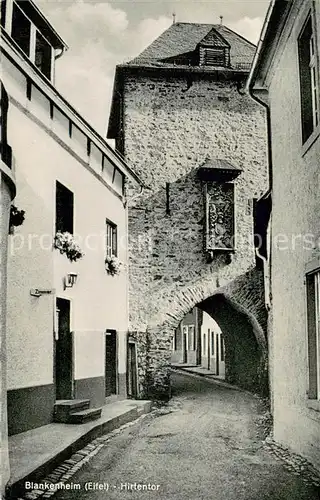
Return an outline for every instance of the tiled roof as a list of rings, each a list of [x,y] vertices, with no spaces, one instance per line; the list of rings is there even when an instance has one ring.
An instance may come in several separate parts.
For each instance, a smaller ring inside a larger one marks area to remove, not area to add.
[[[248,69],[252,62],[255,51],[255,45],[250,42],[227,27],[223,25],[202,24],[190,23],[176,23],[172,25],[139,55],[128,64],[154,65],[166,65],[166,59],[181,58],[182,55],[194,52],[198,44],[209,34],[212,29],[216,30],[225,40],[230,46],[230,60],[232,68]]]
[[[216,159],[207,159],[203,165],[198,169],[198,173],[199,177],[203,180],[215,180],[224,179],[226,181],[230,180],[234,180],[243,170],[233,165],[229,162],[227,160],[214,158]]]

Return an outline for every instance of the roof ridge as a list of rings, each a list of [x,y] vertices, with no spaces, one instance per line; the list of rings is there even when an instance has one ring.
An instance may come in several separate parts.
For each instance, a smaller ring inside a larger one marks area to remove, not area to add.
[[[226,29],[230,32],[234,34],[240,38],[247,43],[253,46],[254,47],[256,47],[256,44],[255,44],[237,32],[230,28],[226,25],[217,25]]]
[[[214,26],[221,25],[218,23],[205,23],[197,22],[199,23],[194,22],[182,21],[178,21],[173,24],[170,26],[181,24],[199,25],[206,26]]]
[[[231,58],[231,64],[239,65],[246,65],[251,64],[255,48],[254,44],[237,33],[227,26],[219,24],[182,22],[178,22],[171,25],[159,36],[139,54],[130,61],[139,62],[147,59],[160,62],[174,60],[179,64],[188,59],[188,65],[194,54],[198,46],[212,32],[229,46]]]

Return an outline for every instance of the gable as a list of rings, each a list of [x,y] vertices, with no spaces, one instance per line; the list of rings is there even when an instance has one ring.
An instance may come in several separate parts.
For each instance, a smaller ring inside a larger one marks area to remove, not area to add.
[[[210,32],[200,41],[200,45],[203,45],[213,47],[219,47],[230,48],[230,45],[213,27]]]

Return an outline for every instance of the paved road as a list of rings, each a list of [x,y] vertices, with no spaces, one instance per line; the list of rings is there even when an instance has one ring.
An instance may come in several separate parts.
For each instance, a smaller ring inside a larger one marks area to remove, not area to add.
[[[169,413],[147,418],[116,436],[82,469],[72,478],[72,482],[82,484],[81,491],[60,491],[55,495],[54,500],[100,500],[104,499],[121,500],[295,500],[318,500],[320,496],[314,487],[308,486],[298,477],[286,471],[282,463],[277,461],[262,448],[261,440],[257,434],[256,420],[259,415],[259,403],[257,399],[245,393],[220,387],[205,380],[186,375],[174,374],[174,395]],[[84,484],[89,482],[109,485],[109,490],[84,491]],[[139,483],[150,490],[137,490]]]

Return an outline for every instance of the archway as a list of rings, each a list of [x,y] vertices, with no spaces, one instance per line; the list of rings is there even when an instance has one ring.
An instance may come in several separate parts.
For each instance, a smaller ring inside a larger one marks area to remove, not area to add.
[[[143,349],[140,358],[144,360],[139,373],[142,391],[145,396],[152,398],[166,397],[170,392],[170,384],[169,380],[172,346],[174,332],[184,317],[192,308],[196,306],[211,316],[219,325],[224,335],[225,347],[225,377],[228,382],[264,396],[268,395],[267,340],[267,316],[261,284],[261,276],[255,268],[222,286],[212,282],[206,284],[202,283],[198,286],[185,287],[175,296],[174,301],[168,299],[163,303],[159,303],[159,314],[152,317],[146,332],[140,333],[136,332],[139,338],[139,343]]]
[[[222,294],[218,293],[197,305],[216,320],[224,334],[225,348],[225,379],[229,382],[251,391],[266,395],[268,391],[268,382],[266,361],[267,357],[267,343],[262,328],[251,313],[231,298]]]

